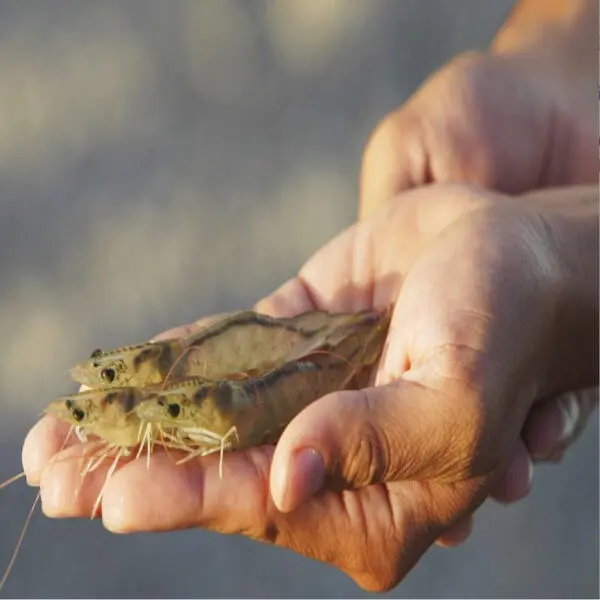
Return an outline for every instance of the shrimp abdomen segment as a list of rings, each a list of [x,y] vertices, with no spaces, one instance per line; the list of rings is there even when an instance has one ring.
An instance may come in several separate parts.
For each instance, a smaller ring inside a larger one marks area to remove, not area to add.
[[[343,360],[335,359],[326,362],[317,360],[313,362],[306,360],[292,362],[257,379],[250,379],[242,384],[248,398],[252,398],[255,405],[259,407],[254,422],[240,431],[240,448],[276,442],[285,426],[308,405],[331,392],[345,388],[354,373],[354,368]]]
[[[363,315],[361,323],[346,329],[345,337],[341,336],[326,348],[307,356],[300,360],[292,361],[258,379],[248,379],[242,385],[246,391],[246,395],[255,398],[255,402],[261,406],[258,420],[247,440],[241,440],[244,444],[251,445],[276,442],[282,431],[292,419],[311,403],[330,393],[342,390],[359,389],[365,386],[372,377],[377,361],[381,355],[389,324],[391,313],[385,313],[373,321],[373,315]]]
[[[237,372],[263,373],[294,359],[299,358],[324,345],[332,335],[347,335],[347,330],[352,324],[364,319],[364,313],[347,313],[333,314],[322,311],[313,311],[291,318],[275,318],[249,310],[234,313],[191,336],[185,339],[188,348],[172,372],[173,379],[200,376],[216,380]],[[372,316],[376,313],[368,313]]]

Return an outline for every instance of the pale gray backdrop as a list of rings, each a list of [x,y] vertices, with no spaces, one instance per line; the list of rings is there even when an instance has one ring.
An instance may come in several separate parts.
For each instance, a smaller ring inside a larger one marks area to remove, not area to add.
[[[209,313],[247,307],[292,274],[314,250],[352,222],[356,212],[358,168],[363,144],[380,117],[405,99],[428,74],[459,51],[485,46],[512,6],[510,1],[387,0],[5,1],[0,1],[0,406],[0,480],[20,470],[20,448],[25,433],[49,398],[70,388],[66,368],[96,347],[109,347],[146,339],[155,332]],[[37,513],[3,596],[40,597],[364,596],[345,576],[326,566],[236,537],[224,537],[200,530],[158,535],[112,536],[98,522],[50,521]],[[400,597],[598,596],[598,429],[595,423],[561,466],[537,469],[532,497],[513,508],[490,504],[478,513],[476,533],[463,548],[451,552],[434,548],[392,595]],[[0,570],[7,563],[34,492],[21,483],[0,492]]]

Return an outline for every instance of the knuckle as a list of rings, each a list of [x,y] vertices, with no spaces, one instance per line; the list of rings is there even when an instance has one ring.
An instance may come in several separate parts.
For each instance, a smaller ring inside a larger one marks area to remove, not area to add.
[[[380,157],[382,152],[392,150],[401,142],[401,136],[398,125],[399,116],[401,116],[401,111],[396,109],[381,119],[372,132],[367,141],[363,154],[363,165],[372,158]]]
[[[417,158],[412,154],[418,150],[410,142],[418,138],[419,123],[410,104],[391,112],[378,123],[366,142],[362,157],[361,166],[360,184],[361,190],[360,199],[361,209],[371,204],[382,203],[407,186],[410,166]]]
[[[390,459],[390,443],[385,432],[378,424],[379,419],[375,418],[376,409],[368,394],[363,389],[358,393],[357,400],[360,412],[364,414],[364,418],[358,418],[353,421],[357,424],[355,429],[347,434],[347,444],[342,459],[341,471],[345,487],[358,488],[366,486],[374,482],[384,481],[389,473]]]
[[[371,593],[382,593],[389,592],[397,586],[399,582],[399,578],[395,573],[391,574],[372,573],[362,573],[359,575],[350,574],[353,580],[364,590]]]

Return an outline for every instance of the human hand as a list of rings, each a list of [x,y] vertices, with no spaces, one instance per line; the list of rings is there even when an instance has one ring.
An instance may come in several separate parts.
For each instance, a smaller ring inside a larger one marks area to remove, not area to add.
[[[416,190],[343,233],[315,255],[296,277],[257,307],[272,314],[293,314],[316,307],[337,311],[384,307],[396,301],[387,346],[378,374],[379,386],[358,392],[333,393],[307,407],[287,428],[276,448],[263,447],[225,455],[223,480],[219,481],[216,455],[176,466],[159,451],[147,472],[144,458],[123,464],[108,483],[101,506],[104,525],[112,531],[165,530],[200,526],[274,543],[340,567],[365,589],[384,590],[396,584],[435,540],[467,519],[512,464],[521,465],[520,477],[527,477],[527,453],[520,433],[532,404],[546,395],[593,384],[596,363],[589,367],[590,340],[588,296],[577,289],[576,317],[586,319],[583,331],[557,300],[564,296],[564,281],[573,293],[572,252],[557,257],[555,243],[565,238],[557,233],[548,244],[547,227],[555,228],[555,222],[499,196],[459,186],[436,186]],[[107,471],[100,468],[89,474],[77,498],[71,491],[79,481],[78,461],[49,461],[59,447],[65,428],[46,417],[29,434],[22,454],[29,481],[40,482],[44,513],[53,517],[88,516]],[[58,458],[81,455],[80,445],[64,450]],[[579,264],[593,279],[598,271]],[[569,364],[562,360],[564,351],[573,355]],[[578,245],[585,235],[575,236]]]
[[[360,217],[364,218],[401,191],[432,182],[462,181],[513,194],[544,187],[596,181],[596,48],[586,42],[594,32],[588,30],[597,20],[595,3],[585,0],[563,3],[544,0],[524,0],[497,36],[490,51],[460,55],[429,78],[407,102],[385,118],[374,131],[365,150],[361,178]],[[537,404],[528,417],[523,436],[533,461],[559,461],[568,447],[579,435],[598,400],[598,389],[569,392]],[[503,488],[513,485],[511,478],[499,483],[493,496],[504,502],[523,495]]]
[[[528,47],[521,52],[503,42],[506,36],[501,36],[490,52],[471,52],[460,55],[429,77],[410,99],[383,119],[375,129],[366,146],[362,162],[359,216],[364,218],[402,191],[428,183],[464,182],[511,194],[519,194],[539,188],[597,182],[597,159],[596,48],[592,47],[591,66],[582,74],[575,65],[561,66],[564,58],[547,52],[540,58]]]

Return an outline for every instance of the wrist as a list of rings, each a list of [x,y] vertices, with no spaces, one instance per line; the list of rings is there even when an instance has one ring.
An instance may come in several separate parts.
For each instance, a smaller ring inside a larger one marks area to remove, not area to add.
[[[596,99],[598,58],[597,39],[598,9],[597,2],[590,0],[521,0],[497,34],[490,47],[490,53],[524,71],[554,96],[561,98],[568,108],[578,111],[584,110],[597,116]]]
[[[515,7],[512,13],[498,32],[491,45],[491,52],[506,57],[514,56],[537,64],[553,71],[555,75],[560,73],[571,76],[582,75],[588,79],[596,80],[598,7],[594,0],[521,0]]]

